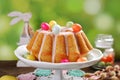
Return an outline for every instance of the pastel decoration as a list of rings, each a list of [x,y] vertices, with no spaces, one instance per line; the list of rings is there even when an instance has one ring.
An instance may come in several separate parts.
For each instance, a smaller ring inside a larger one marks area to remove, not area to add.
[[[70,61],[68,59],[64,59],[60,61],[62,62],[60,63],[66,63]]]
[[[36,80],[37,77],[31,72],[29,73],[21,74],[17,76],[17,80]],[[5,79],[8,80],[10,79]]]
[[[57,24],[53,26],[52,31],[54,34],[58,34],[61,30],[61,29],[60,25]]]
[[[51,70],[41,69],[39,69],[39,68],[35,70],[34,73],[35,75],[39,77],[40,76],[50,76],[52,72]]]
[[[14,12],[11,12],[7,15],[10,17],[14,17],[10,23],[10,25],[14,25],[15,24],[21,20],[22,20],[26,23],[27,21],[27,24],[32,16],[32,14],[30,13],[23,13],[16,11],[12,11]]]
[[[72,27],[73,23],[74,22],[70,21],[66,23],[66,27]]]
[[[52,28],[56,23],[57,25],[56,21],[52,20],[49,22],[50,28],[51,30]]]
[[[79,24],[76,23],[72,25],[72,28],[74,32],[79,32],[82,28],[83,27]]]
[[[50,27],[48,23],[44,22],[41,24],[42,31],[43,30],[49,30]]]
[[[85,72],[81,70],[69,70],[68,73],[69,76],[75,77],[79,77],[84,76]]]

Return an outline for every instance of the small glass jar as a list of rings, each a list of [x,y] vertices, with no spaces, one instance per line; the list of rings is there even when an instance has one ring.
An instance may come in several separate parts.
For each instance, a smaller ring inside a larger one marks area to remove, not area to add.
[[[112,35],[102,34],[98,34],[96,40],[95,39],[95,44],[96,48],[100,49],[102,51],[103,55],[102,59],[96,64],[92,67],[99,69],[104,68],[109,65],[113,65],[114,63],[114,54],[115,56],[114,49],[112,47],[114,39],[113,39]]]
[[[107,48],[111,48],[113,44],[113,40],[114,42],[112,35],[102,34],[98,34],[96,40],[95,39],[95,44],[96,48],[101,48],[106,49]]]

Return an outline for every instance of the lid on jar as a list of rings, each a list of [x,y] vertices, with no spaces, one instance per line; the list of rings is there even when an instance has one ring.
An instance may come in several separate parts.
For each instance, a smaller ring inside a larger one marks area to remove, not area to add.
[[[112,47],[113,42],[114,40],[112,36],[113,35],[103,34],[98,34],[96,39],[95,42],[96,47],[101,48],[108,48]]]

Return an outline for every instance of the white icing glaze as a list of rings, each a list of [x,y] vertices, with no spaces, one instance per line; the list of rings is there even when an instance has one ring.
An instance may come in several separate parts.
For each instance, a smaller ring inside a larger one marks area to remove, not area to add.
[[[61,32],[72,31],[74,30],[71,28],[66,27],[62,27],[61,30]]]
[[[45,33],[42,41],[41,47],[39,51],[38,58],[39,61],[41,61],[40,57],[41,55],[42,49],[46,38],[46,34]]]
[[[65,39],[66,51],[67,57],[68,55],[68,46],[67,39],[66,35],[64,35]]]
[[[57,35],[54,35],[53,39],[53,43],[52,54],[52,61],[54,64],[55,55],[56,43],[56,41]]]
[[[53,35],[52,34],[52,32],[48,32],[48,31],[41,30],[40,33],[44,33],[44,35],[41,46],[38,56],[38,60],[41,61],[40,58],[42,51],[43,46],[45,42],[46,36],[49,34]]]

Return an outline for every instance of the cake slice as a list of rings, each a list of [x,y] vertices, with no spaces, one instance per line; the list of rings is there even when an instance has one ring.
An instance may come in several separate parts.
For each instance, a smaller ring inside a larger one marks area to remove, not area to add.
[[[52,46],[55,47],[55,53],[53,53],[54,57],[53,55],[54,59],[55,64],[56,63],[60,63],[62,61],[60,60],[67,59],[66,46],[65,39],[64,35],[57,35],[55,36],[56,38],[55,37],[56,41],[54,45]],[[55,55],[54,56],[54,54],[55,54]]]
[[[39,32],[37,38],[36,36],[36,40],[35,40],[31,50],[31,52],[34,56],[35,55],[36,58],[38,58],[38,56],[42,43],[44,35],[43,33]]]
[[[82,30],[81,34],[89,50],[92,50],[93,48],[93,47],[87,37],[83,31]]]
[[[89,50],[84,39],[81,34],[81,32],[79,32],[75,34],[77,39],[78,44],[81,56],[86,56],[89,51]]]
[[[77,44],[74,34],[69,32],[70,33],[66,35],[67,41],[68,53],[69,53],[68,56],[68,60],[71,62],[76,62],[77,60],[80,56],[80,54]]]
[[[34,35],[29,42],[26,47],[30,52],[31,50],[31,49],[36,38],[39,32],[37,30],[34,34]]]
[[[38,57],[39,60],[42,61],[48,62],[52,62],[52,48],[53,40],[53,36],[50,34],[45,34],[44,39],[43,37],[43,41],[41,47],[40,49],[39,47],[40,51]]]

